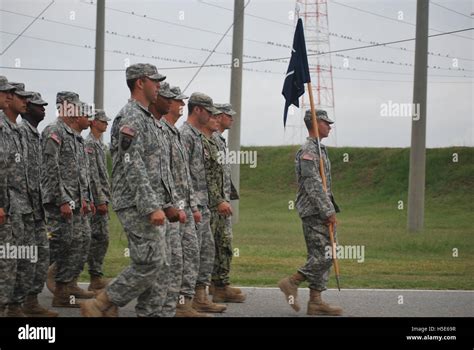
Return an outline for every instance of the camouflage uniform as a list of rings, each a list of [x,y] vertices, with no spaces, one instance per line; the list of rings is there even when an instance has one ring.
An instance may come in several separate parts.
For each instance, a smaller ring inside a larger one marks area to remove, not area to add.
[[[325,249],[327,246],[331,246],[329,236],[329,228],[325,223],[327,219],[338,211],[338,208],[334,201],[331,189],[331,168],[327,150],[325,146],[321,144],[321,152],[325,167],[325,172],[327,187],[327,194],[324,190],[321,177],[319,171],[319,160],[318,143],[317,139],[312,138],[308,138],[306,142],[301,149],[297,152],[295,160],[297,180],[299,188],[296,200],[296,206],[303,223],[303,228],[308,254],[307,261],[305,265],[298,270],[301,273],[308,279],[310,289],[321,291],[325,290],[332,262],[331,258],[326,258]]]
[[[217,227],[214,235],[216,243],[216,254],[212,279],[215,284],[220,285],[226,285],[230,283],[229,279],[230,267],[233,255],[232,242],[233,238],[232,225],[232,220],[231,215],[227,217],[225,217],[223,226]],[[231,171],[231,167],[225,160],[223,164],[224,174],[224,199],[230,203],[232,190]],[[226,156],[228,151],[225,139],[220,132],[215,132],[213,135],[223,159],[226,160]]]
[[[69,283],[79,276],[83,269],[90,243],[90,229],[88,217],[80,213],[83,201],[90,203],[92,199],[89,180],[88,163],[83,138],[62,120],[58,118],[55,122],[47,126],[42,133],[42,143],[43,161],[41,169],[41,177],[43,204],[45,209],[47,226],[51,236],[50,241],[50,263],[56,262],[57,266],[56,282]],[[60,205],[69,203],[73,212],[72,219],[68,220],[64,219],[60,212]]]
[[[201,222],[196,225],[199,249],[199,271],[196,283],[196,286],[206,286],[210,284],[213,266],[215,250],[213,237],[210,225],[210,217],[208,188],[206,178],[206,171],[204,161],[204,156],[203,137],[202,133],[187,122],[185,122],[180,130],[183,144],[188,155],[189,164],[189,168],[198,206],[202,216]]]
[[[226,227],[226,220],[231,218],[220,215],[217,209],[218,205],[225,201],[231,202],[225,191],[225,166],[219,162],[220,157],[219,154],[219,143],[214,136],[211,139],[204,136],[203,140],[205,159],[206,175],[209,191],[209,197],[211,216],[211,228],[215,243],[215,258],[213,268],[212,280],[215,285],[222,286],[229,284],[230,260],[228,257],[232,255],[231,241],[231,237],[227,236]]]
[[[6,222],[0,226],[0,244],[6,249],[7,246],[15,244],[10,217],[10,198],[8,194],[8,187],[13,179],[11,178],[13,165],[12,158],[10,154],[11,135],[7,127],[3,116],[3,112],[0,112],[0,144],[0,208],[4,209],[6,215]],[[0,263],[0,318],[5,307],[11,300],[15,283],[17,266],[17,259],[1,258]]]
[[[110,200],[110,188],[107,169],[106,158],[107,147],[101,139],[96,139],[91,132],[85,140],[86,150],[88,156],[90,171],[91,188],[94,201],[96,207],[103,204],[108,204]],[[91,234],[91,240],[88,258],[87,260],[89,269],[89,274],[96,276],[103,276],[102,267],[109,243],[109,229],[108,224],[109,218],[108,214],[101,216],[98,212],[90,218]]]
[[[28,186],[27,161],[27,144],[22,136],[19,125],[11,122],[3,112],[0,112],[0,117],[3,121],[5,136],[5,141],[9,143],[8,147],[10,156],[9,162],[12,164],[11,173],[9,176],[8,193],[10,200],[10,210],[14,239],[16,246],[31,247],[35,247],[35,230],[33,213],[33,209]],[[21,304],[25,299],[31,287],[34,274],[34,263],[28,259],[18,259],[17,264],[17,270],[15,284],[11,301],[12,304]],[[24,93],[24,87],[22,89]]]
[[[35,231],[34,235],[35,243],[38,248],[38,260],[35,265],[34,279],[29,294],[37,295],[42,292],[46,280],[49,263],[49,244],[45,222],[45,216],[42,204],[41,189],[41,166],[42,162],[41,141],[41,137],[37,128],[30,124],[27,120],[23,120],[20,126],[23,136],[28,145],[27,163],[28,181],[29,192],[32,203]]]
[[[112,129],[112,144],[111,151],[113,159],[112,182],[112,204],[123,226],[128,239],[131,264],[105,289],[110,301],[117,306],[124,306],[137,297],[136,311],[138,316],[158,316],[166,298],[170,259],[170,251],[166,239],[166,225],[154,226],[149,221],[149,215],[158,210],[173,206],[173,194],[172,183],[169,172],[169,150],[164,146],[162,127],[145,107],[141,105],[135,100],[131,99],[118,114],[114,121]]]
[[[170,143],[171,165],[171,171],[175,186],[176,192],[176,201],[179,207],[185,211],[186,215],[186,223],[183,224],[179,222],[169,223],[170,235],[176,239],[171,238],[171,272],[170,276],[171,280],[170,287],[165,304],[163,309],[162,316],[173,316],[175,313],[176,305],[180,294],[186,297],[192,298],[195,293],[195,288],[199,267],[199,248],[194,219],[193,212],[198,210],[189,169],[188,156],[181,141],[181,137],[177,128],[162,117],[160,121],[163,127],[164,132]]]

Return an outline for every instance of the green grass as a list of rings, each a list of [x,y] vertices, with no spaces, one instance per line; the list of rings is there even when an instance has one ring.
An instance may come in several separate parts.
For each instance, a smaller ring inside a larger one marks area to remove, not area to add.
[[[409,288],[432,289],[474,289],[474,148],[428,149],[427,157],[425,219],[425,229],[418,233],[410,233],[406,231],[409,149],[333,148],[329,150],[332,164],[333,188],[336,199],[342,210],[338,217],[338,237],[340,245],[363,245],[365,249],[365,260],[359,264],[356,260],[340,260],[342,288]],[[234,226],[234,248],[238,249],[239,257],[234,257],[232,280],[236,285],[259,286],[274,286],[279,279],[292,272],[305,262],[306,250],[300,222],[296,210],[289,209],[289,202],[295,200],[296,182],[294,171],[294,155],[298,147],[294,146],[256,147],[251,150],[258,150],[258,166],[254,169],[241,165],[241,187],[240,222]],[[124,258],[124,250],[127,246],[126,238],[114,214],[112,214],[111,227],[111,244],[106,259],[105,271],[107,276],[116,276],[128,263],[128,258]],[[453,153],[457,153],[459,161],[453,164]],[[335,287],[335,281],[332,275],[329,287]],[[397,209],[400,199],[404,206],[402,210]],[[345,153],[350,157],[348,162],[343,161]],[[458,257],[453,257],[453,249],[457,249]]]

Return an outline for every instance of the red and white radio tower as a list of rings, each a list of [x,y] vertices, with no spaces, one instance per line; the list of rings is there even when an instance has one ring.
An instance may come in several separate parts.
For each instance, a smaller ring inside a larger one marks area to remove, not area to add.
[[[331,54],[325,54],[317,55],[320,53],[330,52],[330,42],[328,18],[327,0],[296,0],[296,19],[301,18],[303,22],[304,28],[309,67],[311,78],[314,99],[316,108],[326,110],[331,119],[335,120],[335,112],[333,80],[331,58]],[[295,124],[289,126],[295,129],[294,130],[292,143],[303,143],[307,134],[303,119],[305,110],[310,108],[309,97],[307,91],[302,97],[300,111],[301,115],[297,117],[293,116],[289,121]],[[333,145],[337,145],[335,129],[325,143]]]

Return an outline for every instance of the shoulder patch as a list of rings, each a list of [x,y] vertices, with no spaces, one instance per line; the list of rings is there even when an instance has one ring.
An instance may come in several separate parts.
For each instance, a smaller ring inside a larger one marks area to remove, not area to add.
[[[94,152],[93,148],[89,147],[85,147],[85,151],[90,154],[94,153]]]
[[[50,136],[50,138],[56,142],[56,143],[60,145],[61,144],[61,140],[59,136],[55,133],[52,133]]]
[[[306,160],[312,160],[310,161],[314,160],[314,156],[309,153],[304,153],[301,158],[301,159]]]
[[[136,131],[132,128],[126,125],[121,127],[120,132],[125,135],[132,138],[135,137],[136,133]]]

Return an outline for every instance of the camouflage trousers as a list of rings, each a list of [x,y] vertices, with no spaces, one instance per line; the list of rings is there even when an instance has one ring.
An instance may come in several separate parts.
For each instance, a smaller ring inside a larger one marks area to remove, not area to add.
[[[15,246],[15,242],[12,230],[11,222],[8,217],[6,224],[0,225],[0,244],[5,255],[0,257],[0,306],[4,306],[10,303],[12,297],[15,284],[17,267],[17,259],[13,259],[7,256],[7,252],[11,246]]]
[[[215,251],[214,240],[210,225],[210,211],[207,206],[203,207],[199,206],[202,216],[201,222],[196,225],[199,250],[199,269],[196,286],[206,286],[210,285],[214,261]]]
[[[34,276],[31,288],[28,294],[32,295],[36,295],[41,293],[44,287],[47,277],[47,273],[49,265],[50,259],[49,248],[49,244],[46,227],[44,220],[40,219],[35,219],[35,244],[38,248],[38,260],[35,265],[34,270]]]
[[[33,213],[27,214],[17,214],[12,216],[12,224],[15,243],[19,254],[17,262],[17,268],[14,288],[11,303],[23,303],[23,302],[31,289],[35,273],[35,264],[37,263],[38,253],[37,247],[35,243],[35,222]],[[25,256],[20,256],[20,251],[26,252]]]
[[[111,301],[118,306],[124,306],[137,297],[137,304],[135,308],[138,317],[158,317],[164,303],[168,290],[170,262],[170,250],[167,246],[166,233],[166,226],[155,226],[150,223],[148,218],[139,214],[136,207],[116,211],[127,237],[130,257],[131,261],[129,266],[122,271],[109,285],[106,290]]]
[[[301,273],[306,276],[310,289],[322,291],[327,290],[326,286],[329,279],[329,272],[332,265],[332,259],[326,255],[327,247],[331,247],[329,233],[329,229],[318,216],[314,215],[302,218],[304,236],[307,248],[307,260],[305,265],[298,270]]]
[[[91,240],[89,252],[87,260],[90,275],[99,276],[103,276],[102,268],[105,256],[108,248],[109,242],[109,232],[108,223],[109,219],[108,215],[101,215],[97,214],[92,216],[90,220],[91,232]]]
[[[167,244],[170,249],[170,255],[171,259],[170,264],[170,270],[168,276],[168,280],[166,284],[168,288],[163,306],[159,313],[159,317],[174,317],[176,310],[176,304],[178,300],[180,287],[182,282],[183,262],[183,254],[181,237],[180,222],[169,223],[168,221],[166,231],[166,236]]]
[[[50,205],[45,206],[47,228],[50,235],[50,264],[55,262],[57,266],[56,282],[68,283],[79,276],[83,269],[87,258],[90,244],[90,227],[88,217],[81,215],[79,209],[74,209],[72,219],[65,220],[61,215],[58,207]]]
[[[183,225],[181,225],[182,233],[183,265],[183,274],[180,294],[186,297],[192,298],[195,293],[195,288],[198,276],[200,263],[199,252],[200,250],[195,221],[190,209],[186,210],[187,222]]]
[[[218,286],[224,286],[230,284],[229,277],[232,258],[233,254],[232,247],[232,226],[231,217],[224,217],[219,214],[217,210],[211,210],[211,228],[213,233],[215,244],[215,257],[212,278],[213,283]]]
[[[198,272],[199,263],[198,244],[195,227],[195,222],[190,208],[185,208],[186,218],[186,223],[170,223],[168,227],[170,231],[171,259],[170,283],[168,292],[165,303],[160,317],[173,317],[176,312],[176,306],[178,302],[184,303],[184,299],[180,295],[192,298],[195,293],[195,288]]]

